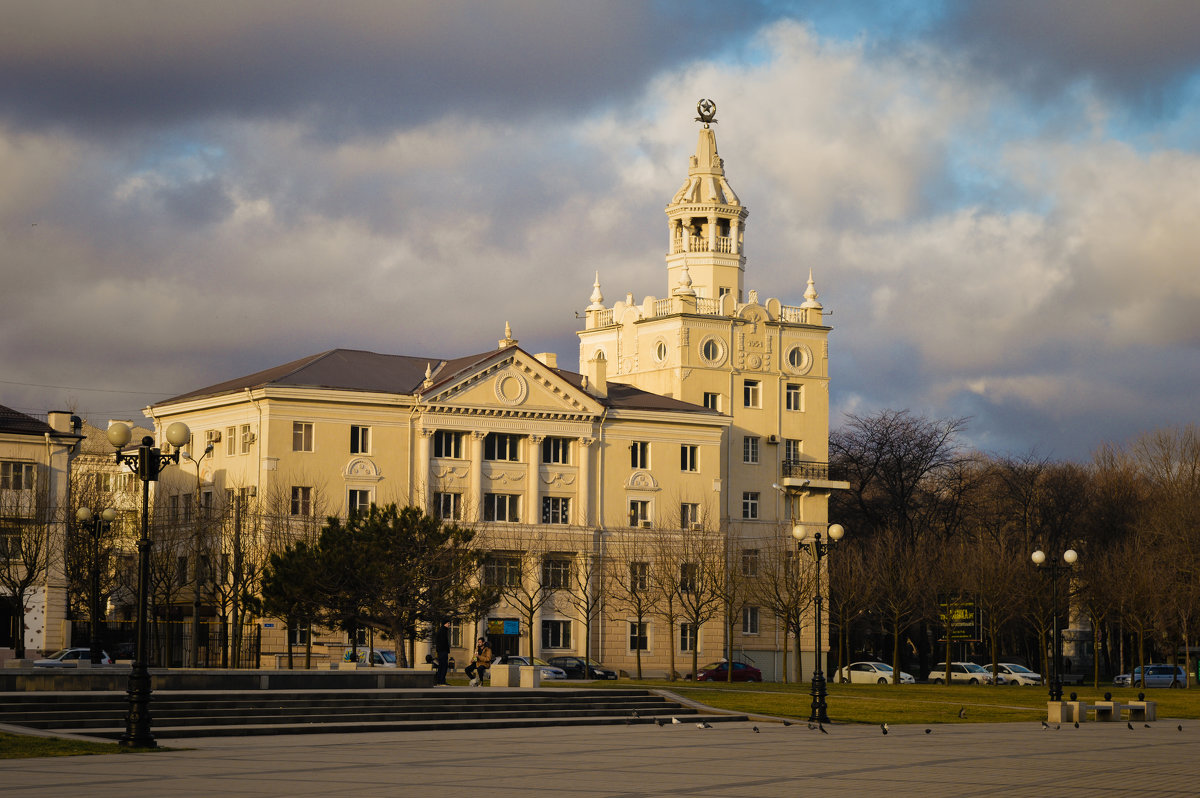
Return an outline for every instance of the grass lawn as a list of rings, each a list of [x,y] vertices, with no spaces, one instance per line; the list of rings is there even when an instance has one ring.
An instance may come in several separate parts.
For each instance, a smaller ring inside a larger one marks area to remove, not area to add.
[[[1048,695],[1043,687],[923,684],[911,685],[828,684],[827,708],[830,719],[835,722],[877,724],[884,721],[899,724],[961,723],[1038,721],[1046,717]],[[591,687],[621,688],[640,687],[668,689],[685,697],[713,707],[747,713],[806,719],[811,711],[810,684],[740,683],[694,683],[689,681],[641,680],[622,680],[586,683]],[[1074,690],[1081,701],[1092,702],[1102,700],[1105,692],[1112,692],[1113,700],[1124,701],[1136,700],[1138,692],[1145,692],[1148,700],[1156,701],[1159,718],[1200,718],[1200,690],[1157,689],[1141,691],[1135,688],[1072,686],[1064,688],[1065,698]],[[564,684],[543,682],[542,686],[579,686],[579,682]],[[965,709],[966,719],[958,718],[960,709]]]
[[[97,743],[46,737],[15,735],[0,732],[0,759],[124,753],[130,752],[115,743]],[[132,749],[136,751],[151,749]]]

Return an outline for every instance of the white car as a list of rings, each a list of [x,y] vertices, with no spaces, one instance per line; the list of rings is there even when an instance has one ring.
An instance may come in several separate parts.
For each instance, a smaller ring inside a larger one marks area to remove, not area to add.
[[[982,666],[968,662],[952,662],[950,666],[950,681],[959,683],[976,684],[990,684],[994,681],[991,672]],[[929,673],[929,680],[937,685],[945,683],[946,666],[942,663]]]
[[[1043,684],[1041,674],[1034,672],[1023,666],[1013,663],[998,663],[996,672],[999,680],[999,684],[1024,685],[1031,685],[1035,686]]]
[[[60,650],[46,658],[37,660],[33,663],[34,667],[75,668],[79,661],[91,661],[91,648],[69,648]],[[113,665],[113,661],[106,652],[101,652],[100,664]]]
[[[842,668],[837,673],[837,680],[841,683],[860,683],[891,684],[893,679],[893,666],[880,662],[858,662]],[[900,684],[915,684],[915,677],[903,671],[900,674]]]

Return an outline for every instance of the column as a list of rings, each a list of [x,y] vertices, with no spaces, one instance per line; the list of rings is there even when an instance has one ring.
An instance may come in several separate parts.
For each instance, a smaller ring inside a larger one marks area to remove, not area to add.
[[[417,499],[421,508],[425,512],[432,512],[430,484],[431,479],[430,456],[431,439],[435,431],[431,429],[421,429],[418,433],[418,442],[416,460],[414,467],[416,481]]]
[[[710,214],[708,217],[708,252],[713,253],[717,252],[718,244],[717,245],[718,233],[718,217],[714,214]]]
[[[578,472],[576,502],[573,522],[581,526],[588,526],[590,522],[590,498],[592,494],[592,487],[590,483],[590,448],[595,439],[582,437],[577,440],[577,452]]]
[[[479,431],[473,431],[469,433],[470,465],[468,500],[469,504],[464,513],[464,521],[481,521],[483,517],[482,507],[483,503],[482,472],[484,441],[486,433]]]
[[[527,484],[526,497],[527,508],[523,522],[530,524],[541,523],[540,489],[539,477],[541,453],[540,448],[545,435],[528,435],[528,445]]]
[[[731,254],[741,254],[740,231],[740,219],[736,217],[730,220]]]

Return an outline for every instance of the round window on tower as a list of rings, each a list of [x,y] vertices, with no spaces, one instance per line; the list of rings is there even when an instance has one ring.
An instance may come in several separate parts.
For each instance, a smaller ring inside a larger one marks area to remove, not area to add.
[[[660,339],[655,346],[655,358],[656,362],[661,364],[666,362],[668,353],[667,343]]]
[[[811,368],[813,359],[811,349],[805,345],[802,344],[791,347],[786,354],[786,362],[787,370],[793,373],[801,374],[807,373]]]
[[[706,365],[713,366],[718,366],[725,360],[725,348],[722,342],[718,338],[710,337],[702,341],[700,345],[700,353],[701,359]]]

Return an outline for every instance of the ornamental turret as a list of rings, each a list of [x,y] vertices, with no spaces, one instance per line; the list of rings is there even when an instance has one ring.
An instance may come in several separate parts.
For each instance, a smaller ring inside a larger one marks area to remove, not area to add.
[[[716,106],[711,100],[700,100],[697,121],[701,122],[696,152],[690,160],[687,178],[665,209],[669,222],[668,254],[666,258],[668,269],[668,295],[677,294],[682,285],[701,298],[718,299],[725,294],[732,294],[737,302],[742,302],[744,266],[744,229],[748,212],[726,180],[722,160],[718,153],[714,129]]]

